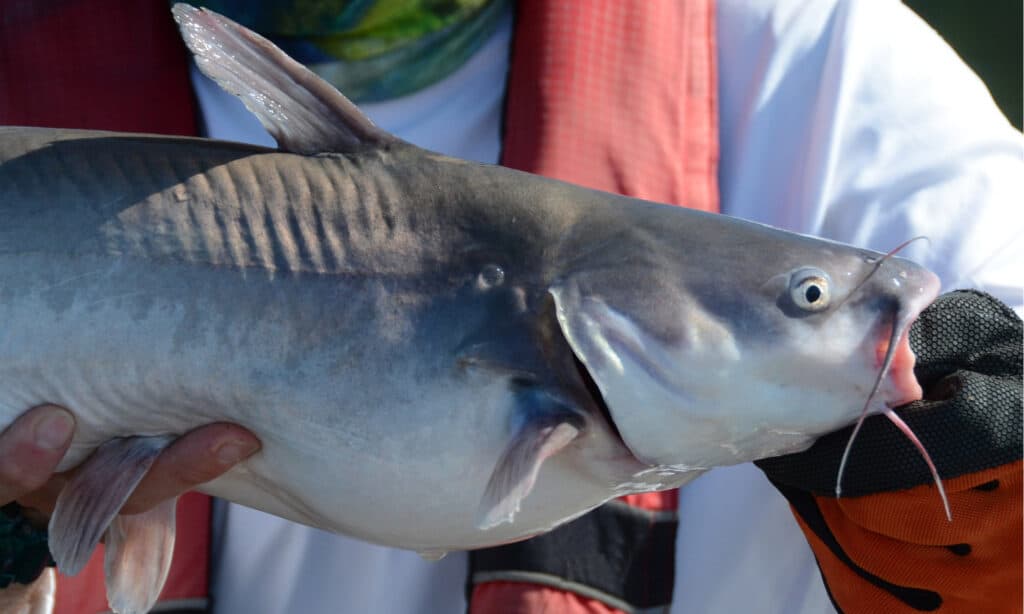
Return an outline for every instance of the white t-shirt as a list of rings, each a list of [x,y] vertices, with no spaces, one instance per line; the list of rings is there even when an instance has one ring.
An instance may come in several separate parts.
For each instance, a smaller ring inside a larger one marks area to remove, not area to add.
[[[896,0],[719,0],[717,6],[720,112],[720,183],[723,213],[885,251],[912,237],[925,234],[931,241],[914,243],[901,253],[938,273],[946,290],[963,287],[983,288],[1022,312],[1024,280],[1024,141],[999,112],[982,83],[932,30]],[[439,562],[426,562],[414,553],[377,546],[312,529],[233,504],[221,504],[215,534],[213,592],[215,614],[463,613],[467,561],[464,553],[453,553]],[[748,464],[711,471],[681,490],[674,613],[760,612],[809,613],[832,611],[812,554],[784,501],[756,468]],[[477,161],[496,162],[500,151],[500,125],[511,28],[509,17],[488,43],[459,71],[433,87],[401,99],[361,107],[379,126],[423,147]],[[194,72],[201,107],[211,137],[273,145],[273,141],[240,103]]]

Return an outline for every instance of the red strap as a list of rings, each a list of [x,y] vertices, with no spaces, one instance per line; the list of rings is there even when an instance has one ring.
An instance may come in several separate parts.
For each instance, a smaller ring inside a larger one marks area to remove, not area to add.
[[[197,129],[196,112],[188,76],[186,51],[177,32],[166,2],[124,2],[120,0],[96,0],[88,2],[53,2],[0,1],[0,125],[24,125],[193,135]]]
[[[627,503],[632,506],[652,511],[674,511],[678,510],[678,490],[671,490],[665,491],[642,493],[627,495],[620,497],[620,500]]]
[[[586,2],[565,2],[557,0],[519,0],[511,67],[502,164],[598,189],[710,211],[718,210],[717,169],[717,94],[713,0],[593,0]]]
[[[494,581],[478,585],[474,590],[469,609],[473,614],[542,614],[546,613],[569,614],[623,614],[621,610],[616,609],[597,600],[546,586],[516,582]]]
[[[717,163],[718,157],[717,80],[714,0],[593,0],[586,2],[564,2],[560,0],[519,0],[512,55],[502,161],[505,165],[598,189],[709,211],[718,211]],[[600,614],[619,612],[599,601],[544,586],[515,582],[491,582],[475,586],[471,595],[470,612]],[[625,496],[625,502],[650,510],[677,510],[677,491]]]

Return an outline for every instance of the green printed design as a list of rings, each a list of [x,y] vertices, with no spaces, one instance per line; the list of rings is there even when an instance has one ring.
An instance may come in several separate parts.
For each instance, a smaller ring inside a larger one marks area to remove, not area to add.
[[[349,31],[319,39],[320,46],[326,52],[344,60],[363,60],[396,50],[401,47],[415,44],[417,40],[435,33],[445,31],[472,19],[487,2],[483,0],[394,0],[390,2],[378,2],[373,4],[359,23]]]
[[[268,0],[257,3],[240,0],[207,0],[196,3],[219,12],[266,36],[357,102],[379,101],[412,93],[451,74],[473,55],[492,33],[508,5],[510,0]]]

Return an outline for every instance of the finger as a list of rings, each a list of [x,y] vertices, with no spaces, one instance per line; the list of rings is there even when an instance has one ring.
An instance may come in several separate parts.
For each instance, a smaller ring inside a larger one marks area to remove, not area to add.
[[[74,471],[55,474],[46,481],[41,488],[19,496],[16,500],[26,510],[22,512],[27,514],[30,509],[36,511],[44,518],[48,518],[52,513],[55,507],[58,496],[69,480]]]
[[[219,423],[201,427],[182,436],[161,453],[143,480],[122,509],[122,513],[131,514],[147,511],[164,500],[178,496],[221,475],[233,466],[256,452],[260,447],[260,442],[251,432],[237,425]]]
[[[32,409],[19,417],[0,435],[0,504],[9,503],[24,494],[39,488],[48,481],[70,444],[74,432],[75,424],[72,414],[63,408],[51,405],[44,405]]]

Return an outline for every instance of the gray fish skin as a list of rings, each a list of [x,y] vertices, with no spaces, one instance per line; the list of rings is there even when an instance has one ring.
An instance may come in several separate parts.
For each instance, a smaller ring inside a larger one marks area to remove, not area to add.
[[[74,446],[62,467],[74,466],[102,441],[130,435],[179,434],[204,423],[226,420],[251,428],[264,442],[262,453],[209,491],[313,525],[407,548],[466,548],[533,534],[606,499],[641,467],[608,432],[573,363],[573,353],[559,331],[548,287],[550,249],[575,214],[568,206],[551,214],[516,183],[527,176],[397,147],[395,151],[309,157],[207,141],[38,129],[1,129],[0,206],[5,223],[0,236],[0,321],[5,322],[0,365],[0,414],[6,422],[31,405],[50,401],[73,408],[79,420]],[[547,465],[536,493],[551,491],[560,512],[526,506],[518,523],[486,532],[475,530],[475,515],[486,482],[522,411],[564,405],[587,420],[585,445]],[[466,172],[491,174],[474,200],[457,187]],[[500,266],[505,280],[491,289],[481,277]],[[591,477],[579,466],[609,466]]]
[[[227,494],[300,521],[410,547],[466,547],[495,538],[484,533],[470,540],[444,534],[471,528],[480,494],[516,419],[510,381],[570,398],[585,398],[567,346],[551,328],[557,326],[545,289],[541,246],[556,220],[524,206],[510,232],[495,231],[518,214],[498,206],[468,211],[453,187],[437,189],[445,167],[468,165],[428,157],[416,166],[401,160],[416,153],[401,151],[310,158],[231,144],[68,131],[5,128],[0,133],[0,202],[5,223],[0,233],[0,319],[3,323],[0,399],[4,420],[44,400],[70,406],[80,418],[75,444],[62,467],[73,467],[99,442],[126,435],[176,433],[210,422],[231,420],[250,428],[264,441],[261,455],[224,482]],[[565,509],[579,510],[600,502],[609,486],[583,483],[561,497]],[[503,266],[506,281],[494,290],[481,289],[480,272],[487,265]],[[371,523],[404,531],[374,533],[356,528]],[[623,454],[608,439],[594,453]],[[303,503],[307,492],[325,492],[321,500]],[[424,530],[422,517],[432,517],[442,525]],[[461,498],[464,517],[448,512]],[[392,493],[383,500],[375,496],[384,483]],[[447,478],[440,484],[420,471]]]
[[[129,435],[179,434],[207,422],[232,421],[252,429],[264,442],[263,452],[207,489],[215,494],[319,527],[416,550],[478,547],[535,534],[621,493],[676,486],[707,468],[798,449],[856,416],[870,386],[874,365],[852,363],[866,340],[885,339],[889,310],[917,310],[929,301],[930,274],[907,262],[891,258],[835,315],[810,317],[780,307],[791,271],[814,266],[830,272],[836,293],[853,289],[880,255],[741,221],[599,193],[505,169],[445,158],[404,144],[360,153],[307,156],[204,140],[23,128],[0,129],[0,322],[0,412],[6,422],[31,405],[50,401],[73,408],[80,421],[74,447],[62,466],[71,468],[103,441]],[[562,411],[580,418],[584,435],[548,461],[514,521],[479,531],[474,518],[481,494],[516,425],[534,415]],[[605,420],[574,361],[578,356],[596,380],[626,445]],[[600,323],[609,314],[624,314],[634,331]],[[607,363],[613,356],[641,367],[618,375]],[[820,412],[821,401],[841,398],[836,411]],[[777,407],[751,404],[774,394]],[[577,315],[592,315],[591,333]],[[700,361],[677,365],[691,353]]]

